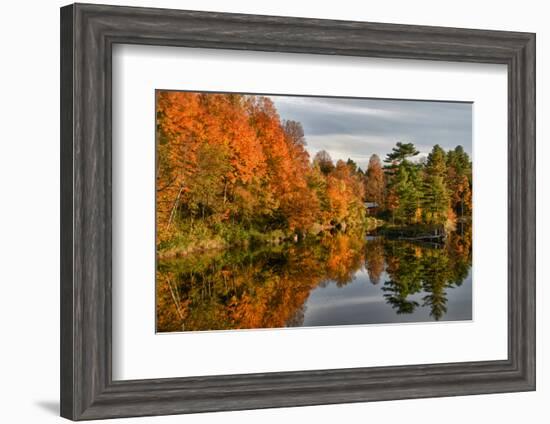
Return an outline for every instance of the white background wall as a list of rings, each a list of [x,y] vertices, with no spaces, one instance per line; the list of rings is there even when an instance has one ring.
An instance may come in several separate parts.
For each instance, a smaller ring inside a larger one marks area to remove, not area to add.
[[[0,163],[0,184],[3,202],[0,211],[0,375],[0,421],[12,423],[39,423],[60,422],[58,415],[59,291],[59,9],[63,1],[26,1],[3,3],[1,31],[2,49],[0,111],[2,129]],[[463,0],[459,2],[393,0],[365,2],[355,0],[313,1],[280,0],[273,2],[242,0],[132,1],[109,1],[115,4],[307,17],[537,32],[537,54],[538,218],[537,298],[538,376],[538,391],[533,393],[494,395],[253,411],[135,419],[121,422],[171,422],[204,423],[355,422],[461,423],[490,421],[501,424],[518,422],[541,423],[550,420],[550,369],[547,365],[548,326],[550,317],[546,309],[549,291],[543,286],[550,272],[547,251],[550,227],[543,224],[543,216],[549,211],[550,197],[546,188],[550,177],[550,167],[541,162],[549,148],[543,144],[548,132],[543,118],[549,114],[550,90],[545,78],[548,74],[550,29],[548,25],[550,16],[543,1],[479,1]]]

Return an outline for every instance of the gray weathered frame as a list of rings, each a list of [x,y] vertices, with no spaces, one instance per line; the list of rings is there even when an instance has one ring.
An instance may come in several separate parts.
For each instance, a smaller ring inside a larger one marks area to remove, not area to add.
[[[529,33],[493,31],[356,22],[79,4],[61,8],[61,416],[75,420],[295,406],[535,390],[535,34]],[[509,83],[508,166],[508,313],[508,360],[419,365],[123,381],[113,381],[111,377],[111,232],[112,228],[111,201],[111,50],[115,43],[250,50],[506,64],[508,68]]]

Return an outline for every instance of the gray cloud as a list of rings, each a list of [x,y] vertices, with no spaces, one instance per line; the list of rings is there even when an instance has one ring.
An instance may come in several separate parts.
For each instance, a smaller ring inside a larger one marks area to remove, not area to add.
[[[470,155],[472,148],[472,103],[424,101],[368,99],[346,99],[311,97],[269,96],[273,101],[282,119],[294,120],[302,123],[306,138],[308,151],[313,155],[320,150],[327,150],[335,160],[351,158],[364,168],[371,154],[376,153],[383,159],[397,141],[414,143],[424,157],[436,143],[448,150],[461,144]]]

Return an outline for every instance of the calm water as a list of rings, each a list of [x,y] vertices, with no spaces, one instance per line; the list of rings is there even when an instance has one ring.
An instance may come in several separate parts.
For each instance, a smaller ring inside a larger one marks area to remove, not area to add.
[[[454,235],[443,245],[431,245],[377,238],[341,234],[313,242],[212,252],[159,262],[157,274],[157,328],[159,332],[342,325],[457,320],[471,320],[472,314],[471,237]]]

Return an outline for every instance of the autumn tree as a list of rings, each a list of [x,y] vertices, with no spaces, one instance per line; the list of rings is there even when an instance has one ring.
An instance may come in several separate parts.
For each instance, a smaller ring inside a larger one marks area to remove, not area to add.
[[[292,171],[290,191],[282,205],[285,215],[287,216],[289,229],[293,231],[296,230],[300,233],[304,233],[311,228],[318,219],[321,205],[320,200],[311,189],[310,184],[310,175],[311,171],[309,155],[305,148],[306,144],[303,127],[299,122],[288,120],[283,123],[283,131],[285,135],[290,157],[292,158]]]
[[[327,181],[327,193],[329,200],[332,216],[338,224],[351,225],[359,225],[364,221],[365,211],[362,200],[364,196],[364,187],[360,177],[354,174],[352,169],[343,161],[339,160],[336,165],[334,170],[329,175]]]
[[[381,161],[378,155],[374,154],[370,157],[365,179],[365,199],[368,201],[377,203],[378,207],[383,207],[385,198],[385,179]]]
[[[312,163],[316,166],[318,166],[321,172],[326,175],[333,171],[335,167],[331,157],[329,153],[324,150],[320,150],[322,151],[317,152]]]
[[[272,223],[276,226],[284,226],[295,221],[289,215],[296,210],[293,206],[297,196],[302,193],[307,184],[305,172],[308,164],[308,155],[305,151],[303,143],[297,142],[296,134],[299,129],[296,125],[292,125],[287,128],[293,127],[293,132],[286,133],[274,106],[271,100],[265,97],[249,96],[249,104],[250,124],[254,129],[263,151],[267,170],[264,191],[271,194],[276,203],[272,207],[272,218],[276,221]]]
[[[292,144],[298,145],[304,147],[306,144],[304,132],[303,128],[300,122],[295,121],[291,120],[285,120],[283,123],[283,128],[284,132],[291,141]]]
[[[161,240],[167,238],[172,224],[181,203],[182,194],[187,188],[186,179],[195,159],[197,144],[188,142],[194,135],[193,123],[200,119],[200,107],[198,95],[184,95],[183,93],[158,91],[157,96],[157,132],[156,187],[157,237]]]
[[[321,228],[325,228],[330,225],[331,215],[331,206],[328,191],[328,182],[326,176],[323,174],[318,166],[313,165],[309,173],[308,172],[307,182],[309,189],[315,194],[316,200],[316,204],[317,222]]]
[[[225,181],[225,177],[231,168],[229,161],[229,154],[227,147],[213,144],[207,142],[200,145],[197,150],[196,157],[196,171],[188,176],[187,181],[188,188],[184,196],[189,211],[193,214],[200,213],[202,220],[207,215],[218,213],[223,211],[224,204],[220,199],[224,197]]]
[[[158,234],[161,240],[167,236],[162,230],[168,231],[181,212],[188,213],[197,207],[197,195],[200,185],[197,175],[205,175],[203,168],[210,169],[207,158],[214,159],[214,151],[223,152],[224,159],[223,176],[217,171],[212,171],[216,186],[223,185],[223,190],[208,201],[208,207],[225,214],[230,210],[229,203],[237,187],[244,187],[263,178],[266,172],[265,158],[261,146],[254,130],[249,124],[247,101],[245,96],[181,92],[159,91],[157,95],[157,221]]]

